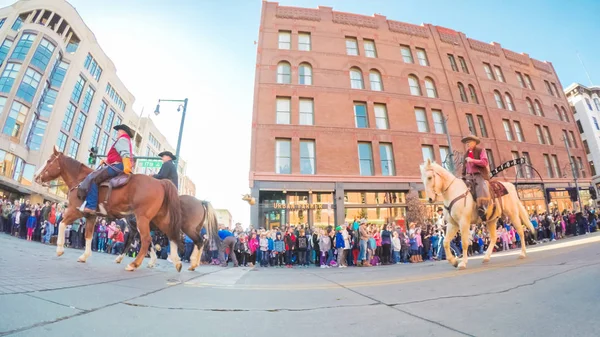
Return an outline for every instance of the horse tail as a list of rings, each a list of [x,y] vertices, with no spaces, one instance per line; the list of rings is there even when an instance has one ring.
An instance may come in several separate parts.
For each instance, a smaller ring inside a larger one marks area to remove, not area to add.
[[[164,189],[163,207],[165,207],[169,214],[169,233],[164,233],[178,244],[178,249],[181,253],[184,248],[183,239],[181,233],[181,228],[182,214],[180,201],[177,188],[175,186],[170,180],[164,179],[160,181]]]
[[[206,227],[209,240],[213,241],[217,249],[220,245],[220,238],[218,234],[218,223],[215,211],[210,202],[207,201],[205,202],[206,212],[204,224]]]
[[[520,217],[522,224],[526,225],[531,232],[532,235],[535,239],[537,236],[537,234],[528,216],[528,212],[527,211],[523,205],[519,200],[517,200],[518,204],[519,217]]]

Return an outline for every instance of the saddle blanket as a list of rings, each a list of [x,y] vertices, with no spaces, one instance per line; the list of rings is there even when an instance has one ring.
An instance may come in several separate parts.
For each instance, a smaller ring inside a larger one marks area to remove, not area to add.
[[[491,180],[489,181],[491,193],[493,198],[498,198],[508,194],[508,190],[506,188],[502,183],[498,181]]]

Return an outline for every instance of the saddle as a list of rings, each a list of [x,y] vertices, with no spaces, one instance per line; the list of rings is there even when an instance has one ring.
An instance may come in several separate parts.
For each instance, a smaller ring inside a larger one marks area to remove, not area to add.
[[[487,181],[489,185],[489,190],[492,200],[503,196],[508,194],[508,191],[504,185],[499,181],[491,179]],[[466,185],[475,200],[477,198],[476,187],[477,184],[474,178],[467,177],[465,180]]]
[[[99,206],[102,212],[100,213],[105,213],[105,209],[104,205],[106,205],[111,194],[113,188],[117,188],[121,187],[125,185],[129,182],[131,175],[127,175],[123,174],[110,178],[108,174],[108,166],[106,166],[98,169],[89,174],[77,187],[77,195],[80,200],[84,201],[88,193],[91,182],[93,181],[98,184],[99,188],[103,187],[107,187],[108,189],[103,202]]]
[[[119,175],[114,177],[106,181],[103,182],[98,186],[103,187],[108,187],[108,191],[105,196],[105,199],[103,203],[105,204],[107,203],[111,193],[112,193],[112,189],[121,187],[127,184],[131,178],[132,175],[121,174]]]

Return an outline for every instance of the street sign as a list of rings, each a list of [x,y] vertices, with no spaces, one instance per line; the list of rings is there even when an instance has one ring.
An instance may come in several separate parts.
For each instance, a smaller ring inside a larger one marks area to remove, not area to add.
[[[521,158],[514,159],[506,162],[491,171],[491,175],[492,177],[508,168],[512,167],[516,165],[526,164],[527,162],[525,157],[521,157]]]
[[[162,164],[163,164],[161,160],[154,160],[142,159],[138,159],[136,162],[136,166],[142,168],[161,168]]]

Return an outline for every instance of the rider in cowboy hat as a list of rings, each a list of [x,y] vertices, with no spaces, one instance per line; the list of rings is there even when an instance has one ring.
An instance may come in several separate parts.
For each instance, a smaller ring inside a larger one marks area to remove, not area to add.
[[[87,195],[80,209],[85,214],[95,214],[98,204],[98,184],[110,178],[123,173],[128,175],[132,173],[132,150],[131,139],[133,136],[133,132],[126,124],[121,124],[113,127],[118,133],[117,139],[108,151],[106,159],[103,166],[92,172],[84,182],[89,185],[89,189],[85,187],[84,183],[79,184],[84,193],[87,189]],[[105,213],[104,209],[101,213]]]
[[[476,146],[481,142],[479,138],[473,135],[469,135],[462,139],[462,143],[467,144],[467,150],[464,156],[464,162],[462,173],[463,179],[469,174],[475,182],[475,194],[478,210],[478,214],[483,221],[486,221],[486,211],[491,199],[490,197],[488,180],[490,179],[489,163],[485,149]]]
[[[171,181],[178,188],[178,173],[175,164],[172,162],[178,158],[175,155],[169,151],[163,151],[157,155],[162,158],[163,164],[158,174],[153,175],[154,178],[159,179],[167,179]]]

